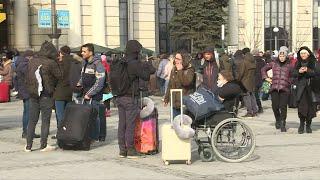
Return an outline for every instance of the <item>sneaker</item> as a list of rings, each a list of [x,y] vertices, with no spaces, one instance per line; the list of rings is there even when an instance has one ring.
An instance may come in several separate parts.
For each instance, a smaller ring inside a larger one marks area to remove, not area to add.
[[[248,113],[245,115],[241,117],[246,118],[252,118],[256,115],[250,114],[252,113]]]
[[[57,139],[56,135],[52,136],[51,135],[51,139]]]
[[[129,149],[127,153],[127,157],[128,159],[132,159],[145,158],[146,156],[145,155],[138,152],[134,149]]]
[[[31,152],[31,146],[27,145],[26,145],[24,149],[25,152]]]
[[[11,97],[13,97],[17,96],[18,92],[16,91],[12,91],[10,94]]]
[[[57,148],[56,147],[48,145],[44,148],[42,146],[40,149],[41,152],[46,152],[53,151]]]
[[[120,149],[119,157],[122,158],[126,158],[127,156],[127,151],[121,151]]]

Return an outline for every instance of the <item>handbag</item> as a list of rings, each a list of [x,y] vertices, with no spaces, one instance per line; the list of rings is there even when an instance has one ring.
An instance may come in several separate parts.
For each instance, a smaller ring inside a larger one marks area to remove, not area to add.
[[[271,83],[267,81],[263,81],[261,89],[261,93],[262,92],[266,94],[269,93],[271,87]]]

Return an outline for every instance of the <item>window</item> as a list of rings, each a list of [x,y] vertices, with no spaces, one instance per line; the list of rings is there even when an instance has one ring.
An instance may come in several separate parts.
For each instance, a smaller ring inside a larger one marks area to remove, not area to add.
[[[128,5],[127,0],[119,0],[119,5],[120,9],[119,13],[120,29],[120,47],[122,47],[124,48],[128,40]]]
[[[320,4],[320,0],[314,0],[313,13],[313,49],[316,50],[319,48],[320,48],[319,35],[320,31],[319,33],[319,27],[318,29],[319,25],[318,23],[319,19],[318,14],[318,9]]]
[[[291,1],[289,0],[265,0],[265,50],[275,50],[275,48],[279,49],[282,46],[287,46],[290,50],[291,48]],[[276,33],[272,31],[274,27],[278,27],[280,31]]]
[[[160,53],[168,53],[172,51],[172,47],[170,46],[170,42],[169,23],[171,18],[173,14],[173,9],[170,5],[170,0],[159,0],[158,3],[159,12],[158,16],[159,20],[159,49]]]

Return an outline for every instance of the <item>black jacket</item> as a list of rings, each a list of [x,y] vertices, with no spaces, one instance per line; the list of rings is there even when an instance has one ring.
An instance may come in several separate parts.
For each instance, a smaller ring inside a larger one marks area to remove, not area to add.
[[[129,78],[132,83],[126,94],[128,96],[132,96],[132,92],[136,96],[140,95],[139,94],[139,79],[143,80],[144,81],[149,81],[150,77],[151,74],[155,73],[156,69],[152,66],[152,62],[150,61],[146,62],[142,62],[140,59],[140,51],[142,47],[142,46],[138,41],[134,40],[130,40],[127,44],[126,51],[126,58],[128,62],[128,66],[127,67]]]
[[[256,74],[255,83],[257,88],[260,88],[262,85],[263,81],[262,77],[261,70],[266,64],[263,58],[259,56],[254,56],[254,57],[256,64]]]
[[[67,55],[63,57],[61,62],[58,62],[60,68],[63,73],[63,75],[62,79],[58,80],[58,81],[54,94],[54,99],[60,101],[71,101],[72,97],[72,90],[70,84],[69,78],[69,74],[72,62],[75,61],[72,56],[68,55]]]
[[[35,75],[35,72],[40,65],[42,66],[41,71],[43,90],[41,94],[42,96],[51,97],[52,97],[54,91],[56,86],[59,79],[62,79],[62,72],[59,67],[56,61],[56,60],[58,53],[56,49],[52,43],[46,41],[42,45],[39,52],[38,53],[33,59],[29,61],[28,71],[27,78],[27,86],[31,97],[37,98],[39,97],[38,92],[38,82]]]
[[[217,89],[217,93],[216,94],[220,97],[224,99],[223,102],[225,109],[230,112],[233,112],[233,106],[235,105],[235,101],[236,99],[241,93],[242,92],[240,86],[234,81],[233,81],[225,84],[221,87]]]
[[[21,99],[28,99],[30,96],[28,90],[27,91],[26,77],[28,70],[28,65],[29,61],[27,58],[20,56],[19,56],[16,62],[16,67],[15,72],[16,70],[17,88],[16,86],[18,93],[18,97]]]

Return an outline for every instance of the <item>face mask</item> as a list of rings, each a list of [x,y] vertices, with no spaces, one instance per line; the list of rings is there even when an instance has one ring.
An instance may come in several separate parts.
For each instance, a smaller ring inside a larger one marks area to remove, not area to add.
[[[217,81],[217,86],[220,87],[221,87],[225,84],[220,80]]]

